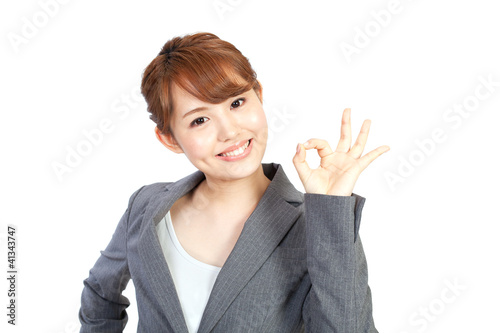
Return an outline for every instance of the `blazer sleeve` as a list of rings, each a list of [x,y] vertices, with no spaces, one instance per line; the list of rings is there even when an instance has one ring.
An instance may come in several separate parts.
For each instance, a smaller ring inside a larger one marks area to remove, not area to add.
[[[127,259],[127,238],[128,222],[134,199],[142,188],[134,193],[131,197],[127,209],[121,218],[109,244],[104,251],[100,251],[100,256],[89,273],[89,277],[84,280],[84,287],[81,297],[81,306],[79,312],[79,319],[81,323],[81,333],[94,332],[122,332],[127,322],[128,317],[125,309],[130,305],[129,300],[121,293],[126,287],[130,279],[130,274]]]
[[[307,260],[308,270],[311,281],[311,288],[305,299],[302,312],[306,332],[366,333],[373,333],[378,332],[373,323],[371,293],[368,283],[367,265],[361,241],[358,234],[362,209],[366,198],[354,194],[350,196],[339,196],[304,193],[305,207],[307,254]]]

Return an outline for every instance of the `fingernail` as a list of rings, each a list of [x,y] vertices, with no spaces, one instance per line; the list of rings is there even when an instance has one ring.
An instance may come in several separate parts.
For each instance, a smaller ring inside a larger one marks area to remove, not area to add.
[[[296,150],[298,154],[300,151],[300,142],[297,146]]]
[[[304,143],[304,146],[308,146],[309,144],[308,140],[307,142]]]

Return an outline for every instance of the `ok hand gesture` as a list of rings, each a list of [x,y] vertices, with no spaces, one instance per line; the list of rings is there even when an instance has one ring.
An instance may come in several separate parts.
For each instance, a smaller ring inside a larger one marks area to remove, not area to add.
[[[319,139],[310,139],[303,144],[298,143],[297,152],[293,158],[293,162],[302,183],[305,189],[306,193],[312,193],[342,196],[351,196],[355,184],[361,172],[373,161],[382,154],[391,149],[387,146],[381,146],[375,149],[361,157],[363,151],[367,140],[370,126],[370,120],[364,121],[356,141],[351,148],[351,133],[350,108],[344,110],[342,118],[341,133],[340,139],[335,151],[332,151],[327,141]],[[311,169],[306,162],[306,149],[316,149],[321,159],[320,166],[316,169]]]

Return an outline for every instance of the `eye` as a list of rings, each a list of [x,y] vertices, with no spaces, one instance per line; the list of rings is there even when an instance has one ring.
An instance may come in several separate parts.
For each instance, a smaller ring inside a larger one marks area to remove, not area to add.
[[[204,119],[209,119],[206,117],[199,117],[201,118],[197,118],[192,122],[191,122],[190,126],[193,127],[199,126],[204,123],[205,123]],[[202,120],[201,122],[198,120]]]
[[[231,108],[237,108],[241,106],[242,106],[245,101],[245,99],[244,98],[240,98],[236,100],[231,104]]]

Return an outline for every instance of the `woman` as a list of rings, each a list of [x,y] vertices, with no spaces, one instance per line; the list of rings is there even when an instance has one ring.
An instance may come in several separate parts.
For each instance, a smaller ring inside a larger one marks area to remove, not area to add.
[[[80,312],[81,332],[121,332],[126,324],[129,301],[121,294],[130,279],[134,280],[139,314],[138,332],[376,332],[372,318],[370,289],[367,283],[367,266],[358,232],[364,198],[351,193],[359,174],[376,158],[389,148],[382,146],[361,157],[371,123],[365,121],[355,144],[351,147],[350,110],[346,109],[342,115],[341,138],[334,152],[325,140],[313,139],[298,145],[293,162],[306,191],[305,195],[295,189],[278,163],[261,164],[267,141],[267,123],[262,104],[262,88],[247,60],[233,45],[208,32],[170,39],[144,72],[142,87],[158,140],[171,151],[185,154],[198,171],[175,182],[153,184],[142,187],[131,196],[128,207],[106,249],[101,255],[85,281]],[[321,167],[312,170],[304,160],[308,149],[316,149],[321,157]]]

